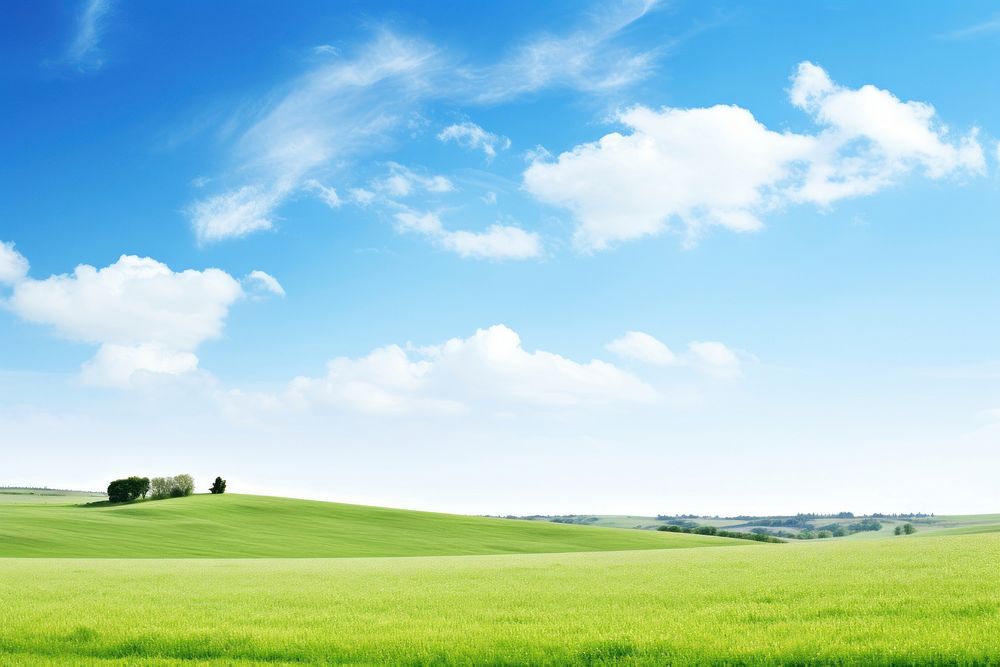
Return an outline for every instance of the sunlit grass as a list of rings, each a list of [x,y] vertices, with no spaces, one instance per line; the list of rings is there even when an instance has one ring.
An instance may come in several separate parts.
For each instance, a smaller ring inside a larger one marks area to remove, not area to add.
[[[728,548],[530,555],[302,560],[99,560],[0,559],[0,647],[11,663],[38,664],[194,664],[654,664],[757,663],[996,664],[1000,659],[1000,534],[987,534]]]

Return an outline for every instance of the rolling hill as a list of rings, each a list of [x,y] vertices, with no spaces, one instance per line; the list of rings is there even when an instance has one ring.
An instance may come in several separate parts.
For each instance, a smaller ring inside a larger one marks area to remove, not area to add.
[[[465,555],[666,549],[715,546],[751,546],[757,543],[706,536],[674,534],[444,514],[273,497],[228,494],[215,496],[205,495],[121,505],[0,504],[0,557],[121,558],[277,558]]]

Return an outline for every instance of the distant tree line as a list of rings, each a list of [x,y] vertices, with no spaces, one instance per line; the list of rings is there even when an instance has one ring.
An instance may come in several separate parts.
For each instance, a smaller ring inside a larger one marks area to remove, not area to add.
[[[667,524],[657,528],[658,531],[667,532],[697,534],[748,540],[772,543],[784,543],[784,540],[778,538],[764,533],[743,532],[720,529],[713,526],[699,526],[695,527],[685,526],[681,526],[674,524]]]
[[[194,492],[195,484],[193,477],[187,474],[182,474],[170,477],[157,477],[151,478],[133,476],[112,481],[108,486],[107,491],[109,502],[114,503],[132,502],[146,499],[147,495],[153,500],[191,496]],[[213,494],[220,494],[226,491],[226,481],[218,476],[209,491]]]

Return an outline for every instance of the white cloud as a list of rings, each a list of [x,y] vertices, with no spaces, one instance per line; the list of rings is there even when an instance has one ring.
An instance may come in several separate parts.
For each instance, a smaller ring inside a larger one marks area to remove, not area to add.
[[[388,174],[373,181],[370,186],[373,191],[382,193],[389,197],[403,198],[418,192],[434,193],[438,194],[450,192],[455,189],[454,184],[447,177],[440,175],[426,175],[418,173],[411,169],[395,162],[389,162],[388,167]]]
[[[238,189],[219,194],[196,202],[189,207],[188,211],[197,238],[200,243],[212,242],[231,237],[241,237],[256,231],[271,229],[273,225],[274,210],[282,202],[287,191],[287,187],[278,186],[272,190],[266,190],[258,186],[245,186]]]
[[[99,48],[104,29],[104,22],[111,8],[111,0],[87,0],[84,5],[83,11],[78,20],[76,33],[66,55],[67,61],[81,70],[98,70],[105,64],[100,56]]]
[[[825,205],[842,198],[870,194],[889,185],[899,176],[920,167],[928,178],[936,179],[959,172],[982,173],[985,169],[985,158],[975,130],[953,142],[949,140],[949,130],[937,121],[934,107],[922,102],[903,102],[887,91],[868,85],[850,90],[834,83],[823,69],[809,62],[799,64],[790,93],[793,104],[809,113],[822,130],[816,137],[816,150],[810,157],[804,183],[792,194],[792,198]]]
[[[447,231],[437,213],[429,212],[420,213],[409,209],[395,213],[397,229],[402,232],[415,232],[431,238],[441,247],[466,258],[508,260],[519,260],[535,258],[541,255],[541,242],[538,234],[513,226],[496,224],[492,225],[482,232],[458,231]]]
[[[29,263],[25,257],[18,252],[12,242],[4,242],[0,241],[0,285],[6,284],[11,285],[15,284],[25,278],[29,269]]]
[[[755,212],[766,205],[766,192],[788,178],[790,162],[803,157],[812,146],[808,138],[769,131],[744,109],[722,105],[704,109],[665,109],[660,112],[637,106],[619,115],[619,120],[633,131],[629,134],[610,133],[595,143],[584,144],[558,156],[557,161],[534,161],[524,173],[525,188],[539,200],[571,209],[577,222],[575,241],[582,249],[599,250],[614,242],[660,233],[673,218],[679,219],[688,233],[694,235],[707,225],[718,225],[737,231],[749,231],[761,226]]]
[[[940,36],[946,39],[960,40],[977,38],[986,35],[991,35],[996,33],[1000,33],[1000,14],[996,14],[991,18],[985,20],[979,23],[945,33]]]
[[[340,207],[343,203],[339,195],[335,189],[324,185],[315,179],[311,179],[305,182],[306,188],[314,193],[329,207],[335,209]]]
[[[512,145],[508,138],[496,135],[471,122],[464,122],[459,124],[453,124],[443,129],[436,137],[443,142],[453,141],[459,145],[472,150],[482,150],[488,160],[494,158],[498,150],[506,150]]]
[[[376,197],[375,193],[364,188],[354,188],[350,190],[350,195],[351,201],[360,206],[368,206],[375,202]]]
[[[613,341],[606,346],[608,350],[617,355],[625,358],[632,359],[655,365],[669,365],[677,363],[676,355],[663,343],[647,333],[635,331],[628,331],[621,337]]]
[[[701,373],[719,378],[736,378],[742,376],[742,361],[738,354],[721,342],[713,341],[694,341],[688,344],[686,353],[678,355],[658,339],[646,333],[637,331],[630,331],[605,346],[609,351],[621,357],[659,366],[681,366],[691,368]]]
[[[267,273],[259,270],[253,270],[247,276],[244,282],[249,285],[252,289],[269,293],[278,296],[285,296],[285,291],[279,282],[274,277]]]
[[[737,354],[721,342],[713,341],[696,341],[688,344],[690,362],[702,371],[715,376],[726,378],[738,377],[743,374],[740,360]]]
[[[566,87],[589,92],[602,92],[622,87],[642,79],[652,70],[657,54],[656,50],[642,51],[616,44],[616,40],[624,30],[641,18],[657,4],[656,0],[620,0],[591,13],[591,21],[587,26],[565,35],[546,34],[522,43],[511,54],[495,65],[466,71],[474,90],[474,99],[481,102],[497,102],[551,87]]]
[[[542,153],[535,156],[524,174],[524,187],[540,201],[569,209],[576,221],[575,242],[583,250],[599,250],[617,242],[659,233],[678,223],[690,244],[706,226],[720,226],[737,232],[760,229],[762,213],[797,201],[827,205],[841,198],[868,194],[885,187],[916,169],[935,179],[959,173],[982,173],[985,161],[975,131],[953,141],[929,104],[901,101],[888,92],[868,85],[854,91],[834,84],[820,67],[802,62],[793,80],[790,95],[793,104],[809,113],[819,129],[815,134],[778,133],[763,126],[747,109],[722,105],[706,108],[653,110],[639,106],[620,113],[616,119],[630,131],[625,134],[614,132],[596,142],[579,145],[552,160]]]
[[[464,339],[452,339],[440,345],[409,352],[396,345],[380,348],[360,359],[339,358],[329,362],[326,375],[318,378],[299,377],[291,382],[286,393],[286,400],[298,406],[328,406],[374,414],[397,414],[458,411],[476,408],[497,410],[509,405],[553,408],[655,401],[659,395],[654,389],[633,375],[604,361],[576,362],[548,351],[525,351],[517,333],[503,325],[495,325]]]
[[[125,387],[136,373],[179,374],[194,370],[198,361],[194,353],[201,343],[220,336],[230,306],[244,295],[240,283],[227,273],[218,269],[174,271],[155,259],[124,255],[117,262],[100,269],[84,264],[77,266],[72,274],[55,275],[43,280],[26,278],[16,282],[7,306],[25,321],[52,326],[59,335],[70,340],[100,345],[97,355],[83,367],[84,380]]]
[[[179,375],[197,370],[198,358],[194,353],[166,349],[154,342],[135,345],[104,344],[100,348],[94,358],[82,365],[81,376],[85,383],[100,386],[126,387],[144,376],[167,375]]]
[[[188,210],[198,238],[206,242],[241,236],[272,227],[274,211],[321,167],[366,153],[388,142],[390,132],[400,125],[414,105],[437,89],[432,82],[443,64],[437,50],[428,44],[383,31],[352,57],[344,57],[320,64],[291,83],[239,137],[233,151],[234,169],[244,183],[191,205]]]
[[[502,62],[484,65],[460,63],[431,44],[383,30],[352,54],[342,55],[324,47],[315,52],[323,57],[313,68],[264,98],[253,121],[244,128],[238,113],[228,123],[237,138],[231,149],[229,174],[212,181],[233,184],[185,207],[198,237],[203,243],[238,237],[273,227],[275,211],[308,180],[346,167],[352,160],[384,150],[411,124],[422,103],[434,99],[479,103],[509,99],[549,87],[561,86],[590,91],[605,91],[636,81],[650,70],[655,54],[613,46],[621,31],[643,16],[655,2],[651,0],[623,0],[610,10],[592,13],[589,26],[565,36],[546,35],[521,44]],[[450,181],[440,177],[425,188],[438,192],[451,190]],[[401,192],[412,183],[403,178],[392,179]],[[493,152],[505,141],[498,138]]]

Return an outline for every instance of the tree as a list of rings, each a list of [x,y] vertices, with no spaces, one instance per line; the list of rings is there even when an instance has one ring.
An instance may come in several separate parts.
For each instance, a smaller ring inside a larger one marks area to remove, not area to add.
[[[217,477],[214,482],[210,489],[210,494],[223,494],[226,489],[226,480],[222,479],[221,477]]]
[[[143,477],[132,476],[128,478],[115,480],[109,484],[107,492],[110,502],[114,503],[127,502],[133,501],[140,498],[144,498],[149,491],[150,485],[150,479]]]
[[[190,475],[182,474],[174,477],[175,488],[179,490],[182,496],[189,496],[193,494],[194,490],[194,480]]]
[[[129,488],[129,492],[133,499],[141,498],[145,499],[150,489],[150,479],[145,477],[130,476],[127,480]]]
[[[905,523],[902,527],[902,532],[907,535],[913,534],[916,530],[915,526],[911,523]]]
[[[902,526],[898,525],[894,528],[894,534],[898,536],[903,534],[903,530]]]
[[[151,480],[151,498],[156,499],[162,499],[170,497],[171,489],[173,485],[173,477],[156,477]]]
[[[159,499],[188,496],[192,494],[194,490],[194,479],[189,475],[184,474],[171,477],[161,477],[153,478],[151,482],[152,496],[153,499]]]

